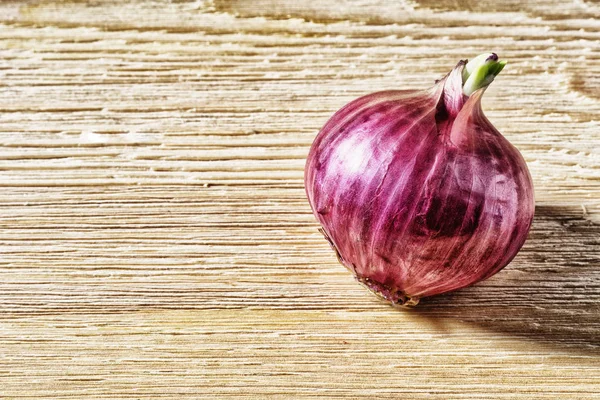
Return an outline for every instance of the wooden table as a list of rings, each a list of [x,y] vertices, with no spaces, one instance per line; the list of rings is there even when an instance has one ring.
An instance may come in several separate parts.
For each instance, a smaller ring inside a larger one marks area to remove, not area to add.
[[[385,1],[211,0],[158,2],[88,1],[5,1],[0,4],[0,399],[134,398],[364,399],[600,399],[600,3],[591,1]],[[310,143],[330,114],[352,99],[375,90],[428,87],[458,61],[493,49],[510,63],[486,93],[483,106],[488,117],[526,157],[536,186],[536,217],[528,242],[514,261],[495,277],[470,289],[423,301],[416,310],[396,310],[382,303],[355,282],[320,235],[303,191],[303,165]]]

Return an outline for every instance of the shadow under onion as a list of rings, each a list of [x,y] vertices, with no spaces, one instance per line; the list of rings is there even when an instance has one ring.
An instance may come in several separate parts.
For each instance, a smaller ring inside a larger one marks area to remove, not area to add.
[[[583,207],[538,205],[536,209],[535,219],[528,240],[517,257],[501,272],[487,281],[472,287],[443,295],[422,299],[420,305],[407,311],[428,319],[433,324],[443,327],[445,318],[449,318],[477,325],[484,329],[501,332],[553,345],[560,344],[565,349],[585,349],[586,353],[600,353],[600,224],[589,219]],[[506,307],[497,307],[500,301]]]

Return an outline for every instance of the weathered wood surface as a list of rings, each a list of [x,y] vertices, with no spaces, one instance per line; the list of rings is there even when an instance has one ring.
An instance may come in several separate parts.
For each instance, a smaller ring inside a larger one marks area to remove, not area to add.
[[[0,398],[159,398],[518,399],[600,399],[600,4],[596,1],[359,1],[235,0],[152,2],[90,1],[3,1],[0,5]],[[303,163],[311,141],[328,116],[352,98],[383,88],[425,88],[462,59],[493,49],[510,62],[484,97],[485,113],[525,155],[536,186],[537,216],[528,242],[513,263],[489,281],[451,295],[425,300],[416,310],[395,310],[381,303],[352,280],[318,232],[303,192]]]

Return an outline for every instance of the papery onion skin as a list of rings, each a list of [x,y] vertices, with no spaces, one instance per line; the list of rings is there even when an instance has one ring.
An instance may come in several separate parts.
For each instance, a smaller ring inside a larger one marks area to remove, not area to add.
[[[335,113],[318,134],[309,152],[305,170],[305,189],[313,212],[342,263],[356,275],[357,279],[376,293],[394,304],[416,304],[420,298],[444,293],[468,286],[494,275],[512,260],[525,242],[534,214],[534,191],[527,165],[518,150],[503,137],[483,114],[480,101],[485,87],[467,96],[462,93],[462,73],[466,62],[461,61],[450,74],[425,91],[386,91],[370,94],[353,101]]]

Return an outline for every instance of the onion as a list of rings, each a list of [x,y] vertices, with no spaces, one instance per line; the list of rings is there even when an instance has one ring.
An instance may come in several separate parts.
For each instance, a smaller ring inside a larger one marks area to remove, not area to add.
[[[518,150],[508,142],[483,114],[480,101],[485,90],[505,65],[495,53],[478,56],[470,62],[460,61],[452,71],[428,90],[420,91],[391,90],[374,93],[354,100],[335,113],[318,134],[310,150],[305,169],[305,186],[309,202],[326,238],[336,252],[341,263],[354,273],[358,281],[394,305],[415,305],[421,298],[451,291],[468,286],[494,275],[512,260],[525,242],[534,214],[534,193],[531,177],[525,162]]]

